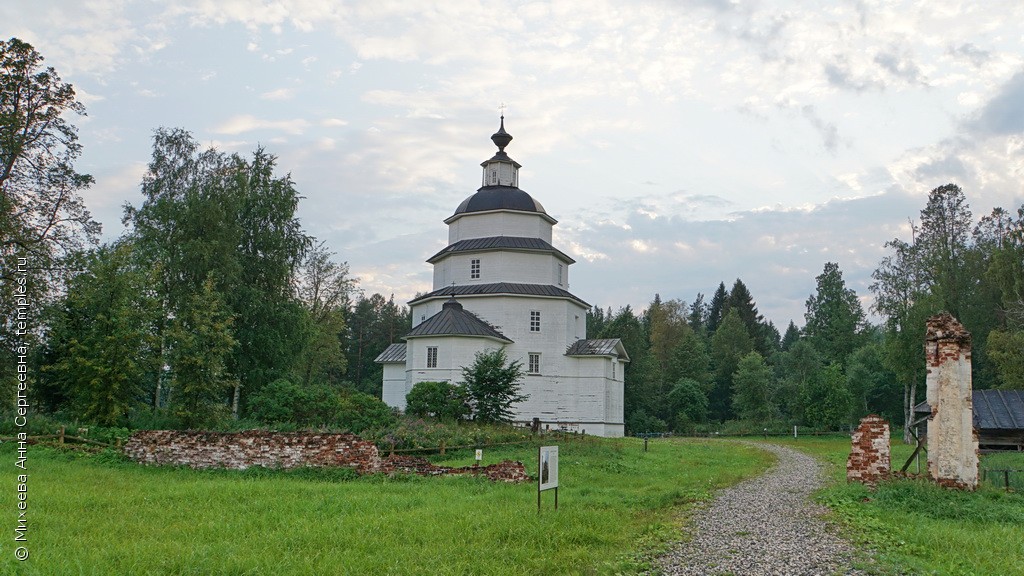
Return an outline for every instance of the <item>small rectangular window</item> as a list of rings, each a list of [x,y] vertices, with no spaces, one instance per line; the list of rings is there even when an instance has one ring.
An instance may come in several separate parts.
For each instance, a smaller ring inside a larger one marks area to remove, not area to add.
[[[613,361],[611,365],[611,375],[613,380],[617,379],[616,378],[616,363]]]
[[[558,285],[563,285],[563,264],[558,264]]]
[[[437,368],[437,359],[438,347],[427,347],[427,368]]]
[[[541,315],[540,311],[530,311],[530,332],[541,332]]]
[[[480,279],[480,274],[481,265],[479,259],[471,259],[471,279]]]
[[[528,374],[540,374],[540,353],[529,353],[528,358]]]

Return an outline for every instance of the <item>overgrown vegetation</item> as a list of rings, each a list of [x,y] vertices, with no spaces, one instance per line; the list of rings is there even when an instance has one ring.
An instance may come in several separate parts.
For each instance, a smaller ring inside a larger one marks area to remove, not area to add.
[[[833,483],[818,494],[818,499],[832,509],[835,518],[845,529],[846,536],[855,542],[873,550],[878,563],[872,570],[887,574],[963,574],[1001,576],[1024,573],[1024,494],[983,485],[974,493],[941,488],[924,480],[895,480],[883,483],[874,492],[857,483],[847,484],[845,480],[845,459],[849,452],[849,438],[818,439],[802,438],[786,444],[806,451],[828,462]],[[1021,462],[1020,455],[982,455],[981,467],[1001,466],[1008,461]],[[910,456],[911,446],[894,443],[892,465],[898,469]]]
[[[109,456],[85,456],[34,447],[31,497],[32,557],[19,565],[10,554],[0,557],[0,571],[24,574],[145,574],[150,573],[353,574],[601,574],[634,573],[645,566],[647,555],[678,534],[673,530],[678,514],[716,489],[763,471],[771,462],[768,454],[743,446],[702,441],[663,440],[652,443],[647,453],[636,439],[560,440],[559,510],[554,511],[551,493],[545,493],[542,513],[536,511],[536,484],[512,485],[468,478],[371,477],[354,478],[342,472],[208,471],[143,467]],[[536,474],[536,445],[487,448],[484,464],[508,458],[523,461],[531,474]],[[472,449],[434,458],[444,464],[470,464],[473,460]],[[13,508],[14,491],[0,492],[0,507]],[[10,444],[0,447],[0,456],[12,458]]]

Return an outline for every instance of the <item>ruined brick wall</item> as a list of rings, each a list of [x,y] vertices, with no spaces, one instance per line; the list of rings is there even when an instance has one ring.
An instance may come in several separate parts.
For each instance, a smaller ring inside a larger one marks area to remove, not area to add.
[[[351,434],[325,433],[283,433],[255,430],[232,433],[163,430],[135,431],[122,450],[132,459],[144,464],[180,465],[200,469],[213,468],[244,469],[255,466],[286,469],[301,467],[352,467],[362,474],[375,472],[381,465],[381,458],[375,445]]]
[[[475,475],[482,476],[494,481],[501,481],[517,483],[526,482],[530,480],[522,463],[508,460],[485,466],[449,467],[437,466],[422,458],[397,455],[392,455],[385,459],[380,471],[384,473],[405,473],[430,476],[439,475]]]
[[[931,409],[927,427],[928,473],[931,478],[942,485],[972,490],[978,486],[978,439],[973,427],[971,360],[971,334],[948,312],[928,318],[925,347],[927,370],[927,401]]]
[[[282,433],[258,430],[230,433],[163,430],[135,431],[123,448],[124,455],[143,464],[188,466],[197,469],[222,468],[243,470],[255,466],[277,469],[304,467],[346,467],[354,469],[360,474],[389,473],[405,473],[422,475],[477,474],[496,481],[525,482],[529,480],[522,462],[507,461],[481,467],[447,467],[437,466],[422,458],[398,455],[381,457],[375,445],[351,434],[325,433]]]
[[[852,436],[851,450],[847,463],[847,482],[860,482],[873,487],[880,481],[885,479],[891,474],[890,451],[890,431],[888,422],[876,415],[870,415],[861,419],[860,424]]]

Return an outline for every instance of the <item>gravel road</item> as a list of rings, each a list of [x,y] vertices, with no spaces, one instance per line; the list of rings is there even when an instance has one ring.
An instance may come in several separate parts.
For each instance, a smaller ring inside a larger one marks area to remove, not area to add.
[[[850,567],[853,548],[829,530],[821,517],[824,509],[810,501],[809,495],[822,485],[820,466],[814,459],[792,449],[768,444],[755,444],[779,457],[777,463],[763,475],[722,491],[708,504],[694,512],[693,521],[685,529],[693,538],[675,544],[669,552],[658,558],[660,573],[670,575],[805,575],[862,574]]]

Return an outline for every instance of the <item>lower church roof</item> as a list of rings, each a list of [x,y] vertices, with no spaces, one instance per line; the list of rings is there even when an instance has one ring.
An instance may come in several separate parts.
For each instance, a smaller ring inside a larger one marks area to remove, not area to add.
[[[630,362],[630,360],[620,339],[581,339],[572,344],[567,350],[565,355],[570,356],[616,356],[622,361]]]
[[[503,294],[565,298],[573,300],[588,308],[591,306],[586,302],[565,290],[555,286],[539,284],[525,284],[505,282],[496,283],[448,286],[417,297],[408,303],[413,304],[441,296],[462,296],[495,295]]]
[[[403,338],[409,338],[429,336],[464,336],[489,338],[508,343],[513,341],[497,331],[494,327],[482,320],[474,314],[465,310],[455,299],[451,298],[443,306],[441,311],[420,323]]]
[[[382,353],[375,358],[374,363],[405,363],[406,359],[406,343],[392,343]]]

